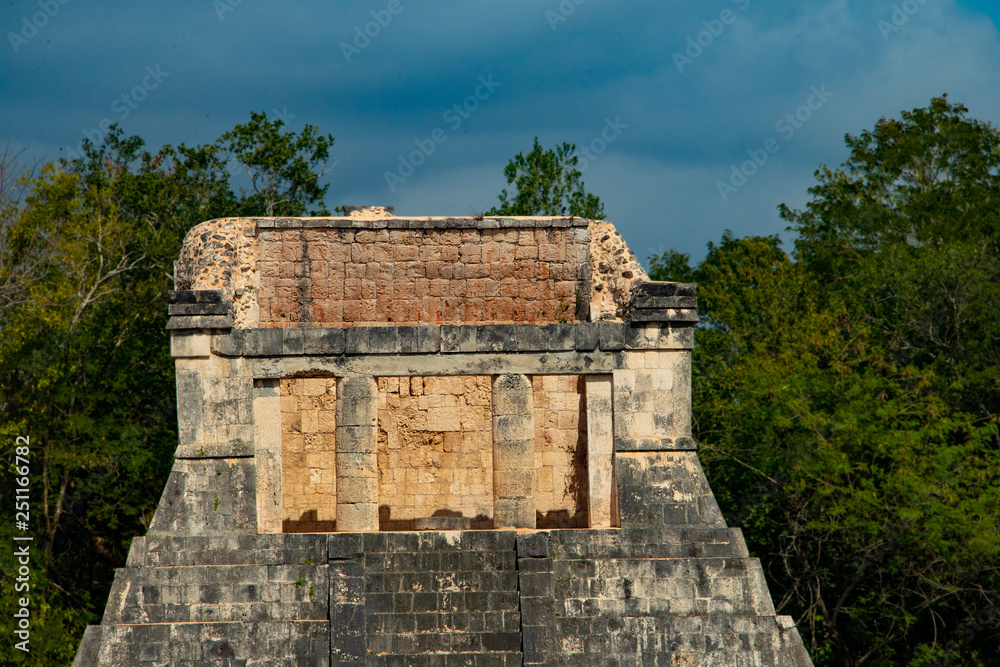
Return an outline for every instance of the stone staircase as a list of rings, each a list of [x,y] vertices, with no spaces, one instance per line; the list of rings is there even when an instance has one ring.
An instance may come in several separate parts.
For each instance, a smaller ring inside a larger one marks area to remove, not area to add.
[[[436,532],[414,533],[330,534],[331,638],[332,664],[374,667],[429,667],[433,666],[510,667],[522,665],[515,531]]]
[[[717,667],[780,667],[810,663],[791,617],[776,616],[758,559],[749,557],[740,529],[666,526],[645,528],[598,530],[567,530],[518,535],[517,544],[524,640],[524,665],[615,665],[626,667],[652,665]]]
[[[236,535],[224,537],[183,536],[147,537],[134,539],[126,567],[117,571],[101,626],[89,626],[73,666],[110,665],[126,667],[177,664],[208,664],[231,667],[264,664],[246,656],[268,656],[266,664],[316,667],[329,665],[329,587],[326,560],[326,535]]]
[[[151,666],[182,664],[389,667],[511,667],[520,665],[766,667],[810,664],[791,618],[775,614],[758,559],[749,558],[740,530],[702,525],[663,525],[648,527],[520,532],[512,530],[159,537],[136,538],[126,567],[118,571],[101,626],[90,626],[74,665]]]

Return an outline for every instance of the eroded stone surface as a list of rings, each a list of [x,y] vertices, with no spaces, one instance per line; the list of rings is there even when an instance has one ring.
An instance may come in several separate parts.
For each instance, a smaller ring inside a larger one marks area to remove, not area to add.
[[[791,619],[776,615],[758,560],[750,558],[740,532],[727,527],[698,460],[691,429],[690,359],[696,315],[695,285],[650,282],[610,223],[569,218],[395,218],[390,211],[360,210],[345,218],[216,220],[195,227],[184,244],[168,324],[177,371],[179,445],[174,466],[147,536],[135,540],[110,594],[102,625],[88,628],[75,665],[195,665],[627,665],[805,667],[811,664]]]
[[[593,293],[590,297],[590,317],[591,321],[610,319],[622,319],[631,301],[633,285],[639,282],[648,281],[648,277],[636,258],[612,224],[603,221],[590,223],[589,261],[591,265]]]
[[[309,227],[309,219],[220,219],[199,224],[186,237],[176,275],[181,289],[224,289],[234,305],[235,327],[342,326],[363,323],[443,323],[447,322],[534,323],[624,319],[632,302],[634,285],[649,279],[611,222],[583,221],[588,226],[540,226],[541,218],[466,219],[480,224],[456,229],[436,218],[395,219],[384,207],[364,207],[343,218],[318,219]],[[377,227],[388,220],[394,221],[394,227]],[[259,229],[258,221],[277,223]],[[369,226],[357,228],[338,223]],[[521,219],[524,229],[514,226]]]

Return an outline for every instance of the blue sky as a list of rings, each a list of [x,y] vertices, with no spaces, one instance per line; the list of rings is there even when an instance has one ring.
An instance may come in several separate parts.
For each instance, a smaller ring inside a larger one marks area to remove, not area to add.
[[[126,133],[142,136],[148,145],[209,143],[257,110],[283,116],[294,131],[307,122],[336,137],[327,204],[386,204],[407,215],[472,215],[490,207],[504,186],[503,167],[516,152],[529,150],[536,134],[545,147],[568,141],[588,150],[583,180],[605,201],[607,215],[641,258],[673,247],[697,257],[728,228],[738,235],[786,233],[775,209],[780,202],[801,208],[819,164],[838,165],[846,156],[842,137],[871,127],[879,117],[922,106],[941,93],[970,107],[971,116],[1000,124],[1000,2],[940,0],[795,2],[719,1],[489,0],[465,3],[417,0],[259,2],[252,0],[176,0],[168,4],[70,0],[0,0],[0,139],[54,159],[86,135],[99,136],[102,121],[119,120]]]

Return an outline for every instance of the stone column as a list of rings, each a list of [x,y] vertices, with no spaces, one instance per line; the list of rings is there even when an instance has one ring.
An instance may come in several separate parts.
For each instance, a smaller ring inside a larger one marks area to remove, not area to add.
[[[587,466],[589,486],[589,527],[612,527],[612,496],[618,492],[614,485],[613,470],[614,443],[613,438],[612,375],[592,375],[585,378],[586,387],[587,433]]]
[[[282,470],[281,466],[282,454],[279,380],[273,379],[254,380],[253,397],[254,435],[254,456],[256,472],[257,513],[258,533],[282,533]]]
[[[344,377],[337,380],[336,411],[336,485],[337,507],[336,518],[338,531],[379,531],[378,508],[377,444],[377,383],[373,377]]]
[[[535,482],[533,396],[531,383],[527,376],[510,374],[494,377],[492,390],[493,428],[494,526],[498,528],[535,528]]]
[[[685,350],[636,350],[625,353],[625,368],[614,370],[614,434],[616,451],[686,451],[695,449],[691,434],[691,374],[690,352]]]
[[[176,389],[179,445],[199,447],[205,443],[203,422],[204,384],[204,372],[212,362],[210,346],[211,334],[203,330],[184,331],[171,331],[171,356],[175,360],[176,374]]]

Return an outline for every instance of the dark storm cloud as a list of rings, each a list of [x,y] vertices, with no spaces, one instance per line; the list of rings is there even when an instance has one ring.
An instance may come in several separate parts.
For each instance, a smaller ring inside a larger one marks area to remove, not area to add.
[[[584,177],[590,189],[605,198],[608,213],[640,256],[672,245],[697,255],[727,227],[739,234],[781,232],[775,208],[782,201],[801,206],[815,166],[844,159],[843,134],[870,127],[878,117],[918,106],[947,91],[986,120],[1000,117],[997,34],[988,14],[993,4],[923,1],[765,3],[760,0],[614,3],[598,0],[449,3],[424,0],[270,3],[230,0],[203,0],[162,4],[36,0],[0,4],[0,139],[31,145],[51,158],[114,121],[151,145],[210,142],[257,110],[284,117],[293,130],[308,122],[337,137],[329,203],[383,203],[409,214],[472,213],[490,207],[503,184],[502,167],[515,152],[528,150],[536,134],[547,147],[567,140],[591,151]],[[719,194],[735,168],[754,172],[733,192]],[[820,105],[809,101],[815,87],[833,94]],[[387,184],[387,173],[411,175]]]

